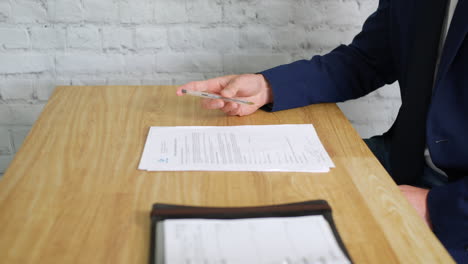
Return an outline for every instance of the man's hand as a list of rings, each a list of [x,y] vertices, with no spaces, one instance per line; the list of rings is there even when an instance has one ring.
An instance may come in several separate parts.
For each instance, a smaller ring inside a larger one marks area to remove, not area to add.
[[[202,81],[191,82],[177,88],[177,95],[183,96],[182,89],[208,92],[218,94],[225,97],[236,98],[253,102],[255,105],[246,105],[233,102],[227,102],[220,99],[202,99],[202,106],[207,109],[219,109],[229,115],[236,115],[241,116],[248,115],[254,112],[262,106],[273,101],[272,90],[268,83],[262,75],[258,74],[244,74],[242,75],[230,75]]]
[[[432,229],[432,225],[430,220],[429,213],[427,209],[427,198],[429,191],[428,189],[425,189],[411,186],[407,185],[399,185],[398,187],[410,203],[416,210],[420,216],[424,219],[430,228]]]

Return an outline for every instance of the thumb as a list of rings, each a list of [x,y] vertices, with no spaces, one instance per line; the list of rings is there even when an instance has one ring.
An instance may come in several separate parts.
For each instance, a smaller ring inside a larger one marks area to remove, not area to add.
[[[220,93],[222,96],[230,98],[235,96],[237,93],[239,89],[235,83],[229,83],[224,89],[220,91]]]

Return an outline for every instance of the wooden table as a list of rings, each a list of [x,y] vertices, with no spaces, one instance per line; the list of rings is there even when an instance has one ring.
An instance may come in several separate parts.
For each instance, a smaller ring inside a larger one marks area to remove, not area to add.
[[[219,111],[201,110],[198,97],[176,97],[174,86],[109,86],[105,87],[58,87],[18,152],[0,183],[0,263],[147,263],[149,251],[150,207],[155,202],[205,206],[252,206],[288,203],[314,199],[326,199],[332,206],[337,227],[351,256],[356,263],[453,263],[451,257],[401,194],[397,187],[335,104],[323,104],[272,113],[260,111],[245,117],[228,117]],[[330,173],[250,172],[149,172],[136,170],[150,126],[214,126],[288,124],[312,123],[336,166]]]

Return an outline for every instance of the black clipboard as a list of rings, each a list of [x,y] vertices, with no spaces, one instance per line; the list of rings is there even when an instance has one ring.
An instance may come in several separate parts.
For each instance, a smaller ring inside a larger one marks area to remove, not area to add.
[[[249,207],[204,207],[188,206],[158,203],[154,204],[151,213],[151,235],[149,264],[164,263],[162,259],[158,259],[164,249],[164,245],[161,238],[164,237],[157,234],[163,230],[158,230],[157,225],[158,222],[168,219],[236,219],[251,218],[278,217],[308,216],[311,215],[322,215],[328,223],[339,246],[344,255],[348,258],[351,263],[353,262],[343,243],[332,218],[332,210],[326,200],[314,200],[304,202],[265,206]]]

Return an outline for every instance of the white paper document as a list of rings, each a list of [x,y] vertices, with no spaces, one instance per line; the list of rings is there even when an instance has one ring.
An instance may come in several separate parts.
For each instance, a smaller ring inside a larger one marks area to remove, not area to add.
[[[311,216],[258,218],[227,220],[207,219],[182,219],[164,220],[159,230],[163,230],[164,252],[164,263],[179,264],[185,263],[196,264],[247,264],[251,263],[266,264],[297,264],[318,263],[322,264],[333,263],[351,263],[339,247],[328,223],[321,214]]]
[[[314,128],[311,124],[301,124],[299,125],[270,125],[248,126],[209,126],[151,127],[147,139],[139,166],[140,170],[159,171],[196,171],[200,170],[209,171],[284,171],[307,172],[328,172],[334,165],[319,139]]]

